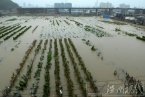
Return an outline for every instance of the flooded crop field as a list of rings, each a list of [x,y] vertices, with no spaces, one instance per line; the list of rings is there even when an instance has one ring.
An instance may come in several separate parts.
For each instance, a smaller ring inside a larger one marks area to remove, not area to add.
[[[15,16],[6,16],[4,17],[0,17],[0,97],[20,97],[15,95],[20,95],[23,97],[97,97],[107,97],[112,95],[116,95],[115,97],[126,94],[127,97],[131,97],[135,95],[144,95],[145,81],[145,29],[136,25],[132,25],[127,23],[117,21],[109,20],[105,20],[100,17],[83,17],[61,16],[23,16],[19,17]],[[121,92],[127,88],[129,92]],[[112,92],[112,86],[116,91]]]

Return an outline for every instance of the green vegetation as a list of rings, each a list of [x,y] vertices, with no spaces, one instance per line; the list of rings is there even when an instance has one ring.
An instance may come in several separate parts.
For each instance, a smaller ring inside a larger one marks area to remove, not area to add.
[[[145,41],[145,36],[139,37],[140,36],[135,37],[139,40]]]
[[[17,88],[15,89],[22,90],[20,91],[24,90],[25,87],[27,87],[28,79],[29,81],[32,70],[32,64],[33,66],[32,62],[31,64],[27,66],[27,70],[26,75],[22,75],[20,82],[19,80],[19,85],[15,87]]]
[[[36,21],[40,21],[40,18],[42,18],[42,22],[44,21],[44,23],[40,24],[42,29],[41,32],[37,31],[39,33],[33,33],[38,27],[37,25],[33,25],[33,29],[30,30],[31,26],[21,26],[27,24],[25,21],[29,22],[29,19],[24,17],[20,17],[21,22],[16,24],[9,22],[4,23],[4,25],[13,25],[11,26],[0,26],[0,42],[2,42],[1,47],[2,45],[2,51],[12,50],[6,53],[6,57],[10,53],[16,55],[20,55],[16,62],[16,63],[20,61],[19,59],[22,59],[20,64],[16,65],[14,74],[13,72],[9,84],[7,84],[6,92],[2,90],[3,97],[7,97],[14,93],[14,94],[19,93],[26,96],[30,96],[35,97],[39,96],[44,97],[50,97],[52,96],[61,97],[65,96],[70,97],[77,97],[79,96],[84,97],[88,97],[87,93],[94,93],[99,94],[95,97],[101,97],[99,89],[101,90],[99,85],[96,80],[95,72],[92,65],[90,69],[90,64],[95,62],[88,61],[94,56],[90,55],[95,55],[97,61],[99,58],[99,63],[103,64],[103,62],[100,62],[106,58],[102,51],[98,44],[102,43],[102,41],[104,46],[108,38],[97,38],[102,37],[111,36],[111,34],[107,33],[103,27],[99,26],[89,26],[92,20],[86,18],[80,19],[80,21],[86,20],[84,21],[90,22],[86,26],[78,21],[61,18],[60,17],[61,21],[56,17],[47,18],[45,23],[43,17],[39,17]],[[136,30],[132,28],[131,33],[123,31],[119,28],[114,28],[114,32],[119,33],[125,37],[125,39],[129,39],[130,41],[135,38],[137,38],[132,42],[140,41],[145,41],[145,36],[138,36],[138,34],[143,35],[143,29],[139,33],[133,34]],[[121,41],[124,37],[114,37],[113,40],[120,39],[117,41]],[[38,39],[40,41],[35,41],[28,47],[29,43],[34,39]],[[117,76],[118,71],[114,71],[114,75]],[[132,80],[127,80],[127,86],[131,84],[128,82]],[[82,56],[83,52],[85,52],[87,56]],[[3,56],[0,61],[3,65],[3,62]],[[82,53],[82,49],[81,47],[86,48]],[[35,20],[36,16],[30,18]],[[26,52],[19,52],[24,50],[28,50]],[[26,33],[28,37],[23,37]],[[22,53],[25,53],[25,55],[21,56]],[[79,21],[79,17],[75,18]],[[50,28],[45,27],[50,25]],[[32,39],[26,40],[31,37]],[[52,30],[49,33],[48,30]],[[68,36],[70,38],[64,38]],[[47,39],[44,42],[43,39]],[[137,83],[137,80],[133,82]],[[50,43],[49,46],[46,44]],[[112,37],[111,39],[110,43],[112,41]],[[95,61],[94,59],[90,61]],[[112,35],[114,34],[112,31]],[[9,39],[9,41],[5,41]],[[87,60],[83,60],[87,58]],[[96,66],[93,67],[96,68]],[[73,17],[68,17],[71,18]],[[44,25],[47,24],[49,25]],[[105,56],[105,51],[104,54]],[[128,74],[124,71],[128,75]]]
[[[67,39],[64,40],[64,41],[67,48],[67,51],[70,57],[71,61],[73,65],[74,71],[76,72],[74,72],[77,78],[77,82],[79,83],[80,88],[82,92],[83,97],[87,97],[87,95],[86,90],[84,85],[85,83],[82,77],[81,78],[81,74],[78,68],[78,64],[76,63],[72,52],[71,53],[71,49],[67,41]]]
[[[86,43],[86,45],[91,46],[91,44],[89,40],[87,40]]]
[[[0,35],[10,30],[15,27],[17,26],[7,26],[9,27],[5,27],[0,30]]]
[[[106,21],[102,20],[104,21],[100,21],[108,24],[112,24],[121,25],[125,25],[127,24],[122,22],[116,21]]]
[[[93,45],[91,48],[92,51],[96,51],[96,49]]]
[[[78,59],[79,63],[79,64],[81,67],[83,71],[86,76],[87,81],[91,82],[90,83],[90,85],[94,93],[98,93],[98,89],[95,83],[91,74],[87,69],[86,66],[81,57],[78,53],[78,52],[75,47],[71,39],[68,39],[71,46],[74,52]]]
[[[126,71],[119,69],[121,70],[115,70],[114,73],[115,78],[116,77],[124,83],[125,87],[130,89],[132,91],[128,91],[128,95],[129,94],[133,96],[137,94],[138,95],[140,95],[140,97],[143,97],[145,93],[144,88],[143,90],[144,86],[141,81],[142,80],[136,79],[137,78],[132,76],[127,72]],[[125,77],[120,79],[119,75],[120,77],[120,73]],[[125,80],[122,79],[126,78],[125,79]]]
[[[126,35],[134,37],[134,36],[137,37],[139,35],[136,34],[125,32]]]
[[[45,83],[43,87],[43,97],[49,97],[50,95],[50,75],[49,71],[51,67],[52,51],[52,40],[50,40],[49,53],[48,51],[47,58],[47,64],[45,68],[45,77],[44,75],[45,79]]]
[[[119,28],[115,28],[116,33],[117,31],[121,31],[121,29]]]
[[[34,31],[39,27],[37,26],[33,29],[32,33],[34,33]]]
[[[4,36],[10,33],[10,35],[7,36],[4,38],[4,40],[7,40],[12,37],[11,37],[22,30],[27,27],[26,26],[22,27],[19,26],[19,27],[16,28],[6,33],[3,36]],[[10,33],[10,32],[13,32],[13,33]],[[20,28],[19,30],[18,28]],[[16,29],[17,31],[15,31]],[[18,29],[18,30],[17,30]],[[14,31],[14,32],[13,32]]]
[[[70,76],[70,70],[68,62],[66,56],[65,57],[64,47],[62,43],[62,39],[59,40],[61,51],[62,60],[64,68],[64,74],[66,78],[67,82],[67,87],[69,95],[69,97],[73,97],[74,95],[74,89],[73,82]]]
[[[20,76],[20,73],[23,68],[25,64],[27,59],[28,59],[29,56],[32,51],[32,50],[36,44],[37,41],[35,39],[32,44],[25,53],[25,57],[24,55],[22,62],[18,65],[21,66],[17,68],[15,73],[12,73],[11,79],[10,82],[9,88],[7,88],[3,91],[8,91],[4,93],[3,96],[3,97],[7,97],[11,91],[11,90],[14,86],[16,82],[16,79],[17,81],[19,74]],[[21,83],[22,87],[23,86],[25,85]]]
[[[1,26],[3,27],[0,27],[0,31],[5,28],[5,26]]]
[[[41,73],[43,65],[44,56],[46,49],[45,47],[47,46],[48,40],[45,40],[43,49],[42,50],[39,62],[38,63],[37,68],[35,72],[33,77],[34,79],[34,81],[32,85],[31,90],[32,91],[31,94],[32,96],[36,96],[37,90],[38,92],[40,78]],[[38,46],[39,49],[41,49],[42,40],[41,40],[39,45]],[[38,53],[37,51],[36,53]],[[39,51],[39,50],[38,49],[38,51]]]
[[[20,81],[19,82],[18,86],[16,86],[17,91],[18,90],[22,90],[20,91],[24,90],[25,87],[26,89],[28,82],[28,81],[31,77],[32,69],[34,61],[36,54],[35,54],[30,64],[31,65],[27,65],[27,71],[25,75],[23,74]],[[36,39],[33,43],[31,48],[28,52],[32,51],[32,49],[35,45],[36,43]],[[29,58],[27,57],[26,57],[27,59]],[[30,54],[30,53],[29,52],[29,54]],[[25,60],[25,62],[26,62],[26,61]]]
[[[85,30],[94,34],[98,37],[104,37],[111,36],[111,35],[99,29],[86,25],[84,28]]]
[[[92,27],[86,25],[84,29],[87,31],[92,31]]]
[[[11,51],[14,51],[14,48],[12,48]]]
[[[133,36],[138,37],[138,35],[136,34],[123,31],[119,28],[115,28],[116,33],[117,32],[122,32],[121,33],[127,35],[128,36],[135,37]],[[119,34],[121,34],[119,33],[117,33]]]
[[[96,25],[96,27],[103,29],[105,29],[103,27]]]
[[[68,25],[70,25],[70,23],[65,20],[63,21]]]
[[[54,19],[52,23],[53,25],[54,27],[55,25]]]
[[[80,27],[83,27],[83,24],[79,22],[74,20],[70,20],[71,21],[75,22],[76,25]],[[69,20],[68,18],[67,19]]]
[[[7,21],[13,21],[17,20],[17,18],[14,18],[6,20]]]
[[[35,50],[36,55],[38,53],[39,53],[40,48],[41,50],[41,45],[43,41],[44,40],[40,40],[40,41],[36,49]]]
[[[2,38],[7,35],[20,28],[22,26],[15,26],[10,29],[8,31],[7,29],[3,31],[1,35],[0,34],[0,38]]]
[[[33,26],[30,26],[28,27],[18,34],[14,37],[13,36],[13,40],[16,40],[27,31]]]
[[[57,25],[59,26],[59,22],[56,20]]]
[[[54,54],[55,64],[55,68],[54,72],[55,76],[55,83],[56,89],[56,93],[58,97],[61,95],[60,92],[60,88],[61,84],[60,79],[60,72],[59,59],[58,52],[57,39],[55,39],[54,44]]]

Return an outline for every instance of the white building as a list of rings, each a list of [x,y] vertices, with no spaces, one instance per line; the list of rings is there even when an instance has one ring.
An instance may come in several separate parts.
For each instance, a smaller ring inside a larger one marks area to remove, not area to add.
[[[55,3],[54,6],[54,8],[72,8],[72,3]]]
[[[107,3],[102,2],[101,4],[100,2],[100,8],[112,8],[113,7],[112,3],[107,2]]]
[[[124,4],[120,4],[119,7],[122,8],[130,8],[130,5]]]

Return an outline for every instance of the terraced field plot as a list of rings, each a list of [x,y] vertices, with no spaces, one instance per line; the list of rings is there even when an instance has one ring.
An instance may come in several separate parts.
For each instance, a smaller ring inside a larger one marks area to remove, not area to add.
[[[136,26],[124,23],[114,22],[110,20],[112,22],[104,22],[104,20],[100,18],[94,17],[54,17],[50,16],[42,17],[35,17],[28,16],[18,17],[12,16],[14,17],[1,17],[0,20],[0,72],[0,96],[14,95],[15,93],[20,94],[24,97],[32,96],[43,97],[58,97],[62,95],[64,97],[86,97],[90,93],[94,93],[98,96],[106,96],[105,93],[107,94],[108,84],[117,84],[116,89],[121,85],[127,84],[134,83],[138,80],[137,84],[142,85],[145,79],[145,74],[144,70],[145,66],[145,30]],[[129,92],[129,94],[134,95],[134,94]],[[117,95],[115,91],[114,95]],[[132,78],[132,80],[127,80]]]

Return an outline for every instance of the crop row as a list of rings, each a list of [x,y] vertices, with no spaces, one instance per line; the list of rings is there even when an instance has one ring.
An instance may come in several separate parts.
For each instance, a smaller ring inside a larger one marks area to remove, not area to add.
[[[14,31],[19,28],[21,27],[19,26],[14,26],[12,29],[2,33],[0,36],[0,38],[1,38]]]
[[[48,40],[45,40],[43,50],[42,48],[41,58],[40,56],[40,61],[38,63],[37,68],[34,75],[34,83],[32,84],[31,91],[31,96],[36,96],[37,91],[39,87],[40,76],[42,69],[43,64],[44,56],[46,49],[45,47],[47,46]]]
[[[22,75],[21,80],[19,82],[18,86],[16,86],[17,91],[18,90],[22,90],[20,91],[24,90],[25,87],[27,87],[28,79],[29,81],[31,73],[34,60],[35,56],[34,57],[32,61],[31,61],[30,65],[27,66],[27,71],[25,75]],[[36,40],[35,39],[35,41],[36,41]],[[35,44],[36,44],[36,43],[35,42]]]
[[[66,39],[65,37],[63,46],[62,39],[59,39],[60,51],[61,49],[62,64],[64,68],[64,75],[66,79],[67,83],[68,97],[76,97],[78,96],[74,94],[74,85],[72,80],[70,76],[71,75],[70,72],[69,61],[68,63],[65,52],[64,44],[65,46],[67,51],[70,58],[71,64],[73,67],[75,76],[78,84],[82,93],[83,97],[87,97],[87,92],[85,87],[85,83],[84,79],[81,75],[81,72],[79,68],[80,65],[86,77],[88,82],[90,83],[91,89],[94,91],[92,92],[98,93],[98,89],[95,83],[91,74],[87,69],[81,57],[78,53],[71,39]],[[56,95],[59,97],[62,97],[63,93],[62,92],[62,87],[60,79],[60,69],[59,56],[57,39],[55,39],[54,42],[54,53],[55,71],[54,69]],[[17,90],[22,91],[26,88],[29,80],[30,80],[32,73],[32,69],[34,61],[41,48],[41,44],[44,42],[41,39],[35,50],[34,57],[33,57],[31,62],[27,67],[26,73],[21,76],[18,84],[16,87]],[[31,92],[31,96],[36,96],[37,91],[39,86],[40,76],[42,69],[44,57],[45,52],[47,48],[48,40],[45,40],[43,49],[41,54],[40,59],[37,65],[37,68],[35,72],[33,77],[34,79],[34,83],[32,83]],[[43,97],[49,97],[50,95],[50,71],[49,71],[51,67],[52,51],[52,40],[50,40],[50,44],[49,49],[47,56],[47,63],[45,69],[44,79],[45,81],[43,87]],[[37,40],[33,41],[32,45],[26,53],[27,53],[23,61],[20,65],[21,68],[19,68],[16,70],[16,74],[13,74],[11,83],[12,82],[14,84],[5,90],[5,94],[3,97],[7,97],[6,93],[8,94],[11,90],[12,87],[13,87],[16,80],[22,68],[26,62],[26,59],[27,61],[29,55],[28,54],[30,54],[37,41],[35,41]],[[75,58],[76,56],[79,63],[78,65]]]
[[[44,45],[44,49],[43,47],[42,53],[44,54],[46,49],[47,49],[48,40],[45,40]]]
[[[145,36],[143,36],[141,37],[136,34],[127,32],[126,31],[122,31],[122,30],[118,28],[114,29],[116,30],[123,33],[124,34],[132,37],[136,37],[136,39],[143,41],[145,41]],[[118,34],[120,34],[119,32]]]
[[[74,89],[73,82],[70,76],[70,70],[67,59],[66,58],[63,45],[62,43],[62,39],[59,39],[60,46],[62,59],[63,64],[64,68],[64,73],[67,80],[67,87],[69,95],[69,97],[73,97],[74,95]]]
[[[90,70],[87,70],[86,66],[78,52],[75,47],[71,39],[69,38],[68,40],[72,48],[75,53],[75,54],[79,61],[79,63],[81,67],[84,72],[84,74],[85,74],[87,79],[90,83],[91,88],[92,88],[94,93],[98,93],[98,89],[97,86],[96,86],[92,76],[90,72],[88,71]]]
[[[75,73],[76,77],[77,77],[77,81],[79,84],[80,88],[82,92],[82,95],[85,97],[87,97],[86,89],[84,85],[85,82],[84,82],[83,78],[82,78],[79,70],[76,62],[75,61],[73,54],[71,51],[70,47],[67,41],[67,39],[64,40],[67,50],[67,51],[71,60],[71,62],[72,62]]]
[[[27,26],[25,26],[21,28],[16,31],[15,31],[17,28],[14,30],[14,32],[9,35],[3,39],[6,40],[7,40],[17,33],[25,28]]]
[[[69,18],[65,18],[75,23],[77,26],[82,27],[83,25],[83,24],[77,21],[68,19]]]
[[[13,40],[16,40],[17,39],[23,34],[31,28],[33,26],[30,26],[28,27],[21,32],[17,35],[14,37],[13,36]]]
[[[36,49],[35,50],[35,54],[38,54],[40,49],[41,49],[41,45],[43,41],[44,40],[40,40],[40,41]]]
[[[58,52],[57,39],[55,39],[54,44],[54,54],[55,64],[55,68],[54,72],[55,76],[55,80],[56,92],[57,96],[59,97],[63,94],[60,93],[61,82],[60,81],[60,73],[59,60]]]
[[[10,30],[14,27],[17,27],[15,26],[9,26],[7,27],[6,27],[0,30],[0,34],[4,33]]]
[[[70,23],[65,20],[63,21],[68,25],[70,25]]]
[[[124,34],[132,37],[136,36],[135,37],[139,36],[137,34],[131,33],[124,31],[119,28],[115,28],[115,31],[118,32],[119,35],[121,31],[123,35]]]
[[[0,34],[2,34],[6,32],[14,27],[17,27],[15,26],[8,26],[6,27],[4,26],[0,28]]]
[[[1,38],[12,32],[21,27],[22,26],[13,26],[10,30],[4,31],[6,32],[1,33],[0,38]]]
[[[98,37],[111,36],[111,35],[99,29],[86,25],[84,28],[86,32],[87,31],[88,31],[94,34],[96,34],[97,38]]]
[[[59,22],[56,20],[57,25],[59,26]]]
[[[139,41],[140,40],[145,41],[145,36],[139,37],[140,36],[136,37]]]
[[[30,65],[27,65],[27,71],[25,75],[22,75],[21,79],[20,79],[19,83],[16,87],[17,90],[19,91],[23,91],[25,87],[26,89],[28,82],[31,77],[32,70],[33,64],[37,54],[36,55],[36,51],[34,55],[34,56],[31,61]],[[22,95],[19,93],[21,92],[17,92],[15,93],[14,92],[14,97],[17,96],[15,94]],[[38,45],[37,46],[38,48]]]
[[[37,26],[33,29],[32,33],[34,33],[34,31],[39,27]]]
[[[25,53],[25,56],[24,56],[22,61],[19,65],[20,67],[16,69],[16,73],[13,73],[10,81],[10,85],[3,91],[3,97],[7,97],[11,91],[11,90],[15,83],[17,79],[20,74],[21,71],[25,64],[27,59],[28,59],[29,56],[32,51],[32,50],[36,44],[37,41],[35,39],[32,44],[29,48]]]
[[[91,46],[91,50],[94,51],[96,51],[98,58],[99,56],[102,61],[104,59],[102,54],[100,50],[93,45],[90,41],[91,40],[87,40],[83,39],[81,40],[86,42],[84,43],[88,46]]]
[[[6,28],[7,27],[3,26],[1,28],[0,26],[0,31]]]
[[[55,25],[55,23],[53,19],[52,23],[54,27]]]
[[[52,51],[52,40],[50,40],[50,44],[49,49],[47,56],[47,64],[45,68],[45,76],[44,74],[45,82],[43,88],[43,97],[49,97],[50,95],[50,72],[49,71],[51,67]]]
[[[21,91],[25,90],[23,89],[26,88],[28,84],[29,79],[31,79],[31,76],[33,64],[38,53],[37,51],[37,53],[35,52],[34,56],[31,61],[29,65],[27,65],[27,69],[26,74],[22,75],[21,79],[20,79],[19,83],[16,87],[17,90]],[[36,49],[35,50],[39,47],[38,46],[42,45],[41,44],[41,40],[39,43],[40,44],[38,44]]]

